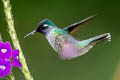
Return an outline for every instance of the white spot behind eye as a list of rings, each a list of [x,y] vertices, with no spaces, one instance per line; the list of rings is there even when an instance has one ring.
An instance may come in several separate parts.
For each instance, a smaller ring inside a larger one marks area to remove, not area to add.
[[[48,24],[44,24],[45,27],[49,25]]]
[[[1,49],[2,54],[3,53],[6,53],[7,51],[7,49]]]
[[[0,69],[5,70],[6,68],[4,65],[0,65]]]

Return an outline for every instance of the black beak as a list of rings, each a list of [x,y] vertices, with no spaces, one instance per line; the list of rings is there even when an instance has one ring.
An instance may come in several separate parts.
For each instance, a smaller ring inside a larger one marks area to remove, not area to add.
[[[36,34],[36,30],[33,31],[29,33],[25,36],[23,37],[25,38],[29,36],[34,34],[35,32]]]

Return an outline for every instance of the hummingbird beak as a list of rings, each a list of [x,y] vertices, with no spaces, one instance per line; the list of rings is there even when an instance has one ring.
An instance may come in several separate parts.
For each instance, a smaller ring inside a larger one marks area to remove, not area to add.
[[[25,38],[29,36],[34,34],[36,31],[35,29],[34,31],[33,31],[29,33],[25,36],[23,37]]]

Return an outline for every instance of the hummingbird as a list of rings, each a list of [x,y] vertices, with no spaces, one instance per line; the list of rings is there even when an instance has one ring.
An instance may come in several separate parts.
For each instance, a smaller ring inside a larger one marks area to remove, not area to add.
[[[63,28],[63,29],[57,27],[56,24],[51,21],[52,20],[46,19],[42,20],[35,29],[24,37],[24,38],[30,35],[38,32],[42,34],[48,41],[52,47],[55,51],[56,52],[57,52],[60,58],[64,60],[69,60],[85,54],[92,48],[93,48],[93,47],[95,44],[104,40],[108,40],[109,41],[111,40],[111,36],[110,33],[105,33],[91,38],[84,40],[79,40],[75,39],[72,35],[79,27],[81,25],[87,22],[95,17],[97,15],[92,15],[94,16],[90,16],[86,18],[85,19],[80,21],[68,26]]]

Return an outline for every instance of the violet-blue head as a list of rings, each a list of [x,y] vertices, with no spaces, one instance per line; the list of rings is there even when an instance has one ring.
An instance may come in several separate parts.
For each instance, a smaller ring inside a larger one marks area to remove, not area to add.
[[[46,19],[45,19],[41,21],[36,28],[36,29],[31,32],[24,37],[24,38],[28,37],[28,36],[33,34],[37,32],[42,33],[44,35],[45,35],[53,28],[57,26],[50,20]]]

